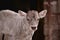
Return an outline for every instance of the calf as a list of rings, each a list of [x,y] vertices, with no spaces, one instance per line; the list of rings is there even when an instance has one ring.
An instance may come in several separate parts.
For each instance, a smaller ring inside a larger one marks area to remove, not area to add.
[[[47,10],[44,10],[38,13],[37,11],[31,10],[33,11],[28,11],[28,13],[22,12],[24,11],[19,10],[17,14],[16,12],[9,10],[1,10],[0,13],[0,34],[4,34],[5,35],[5,39],[4,40],[32,40],[32,37],[34,33],[37,29],[38,23],[40,18],[46,17],[45,16],[47,12]],[[6,39],[6,35],[8,35],[7,39]]]

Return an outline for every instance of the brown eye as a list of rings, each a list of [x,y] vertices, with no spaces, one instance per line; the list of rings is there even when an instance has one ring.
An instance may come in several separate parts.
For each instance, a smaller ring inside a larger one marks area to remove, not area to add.
[[[30,20],[28,19],[27,19],[28,21]]]

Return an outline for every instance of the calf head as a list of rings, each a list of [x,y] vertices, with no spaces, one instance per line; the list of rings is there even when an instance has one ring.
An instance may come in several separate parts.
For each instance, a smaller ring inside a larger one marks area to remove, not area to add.
[[[32,39],[32,37],[35,31],[37,30],[38,23],[40,18],[42,18],[46,16],[47,10],[44,10],[38,13],[38,11],[35,11],[35,10],[29,11],[26,13],[20,10],[17,12],[20,13],[20,16],[24,17],[25,19],[27,19],[24,21],[26,26],[26,27],[27,28],[25,32],[23,32],[24,35],[26,35],[26,37],[24,37],[26,39],[27,38],[28,40],[31,40]],[[26,20],[27,22],[25,22]],[[27,25],[29,25],[27,26]],[[25,26],[24,27],[25,28]],[[27,23],[27,24],[26,23]],[[27,34],[26,34],[27,33]],[[27,36],[28,35],[28,36]]]
[[[28,13],[26,13],[22,11],[18,10],[20,11],[17,11],[21,13],[19,14],[25,17],[26,17],[27,20],[29,25],[31,28],[31,29],[35,31],[36,30],[37,30],[38,23],[40,18],[42,18],[46,16],[47,10],[44,10],[38,13],[38,11],[32,10],[33,11],[28,11]]]

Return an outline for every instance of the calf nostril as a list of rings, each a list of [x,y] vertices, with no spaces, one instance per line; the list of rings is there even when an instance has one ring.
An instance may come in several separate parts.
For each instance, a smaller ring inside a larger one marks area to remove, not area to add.
[[[36,27],[31,27],[33,31],[34,29],[35,31]]]

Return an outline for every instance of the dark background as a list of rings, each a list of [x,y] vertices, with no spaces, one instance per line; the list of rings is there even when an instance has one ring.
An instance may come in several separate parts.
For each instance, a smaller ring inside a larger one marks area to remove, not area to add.
[[[45,0],[0,0],[0,10],[8,9],[18,12],[16,11],[21,10],[27,12],[29,10],[35,10],[39,11],[43,10],[43,1]],[[43,32],[44,19],[40,19],[39,26],[38,24],[38,29],[33,36],[33,38],[31,39],[36,40],[44,40],[44,33],[43,35],[44,30]]]

